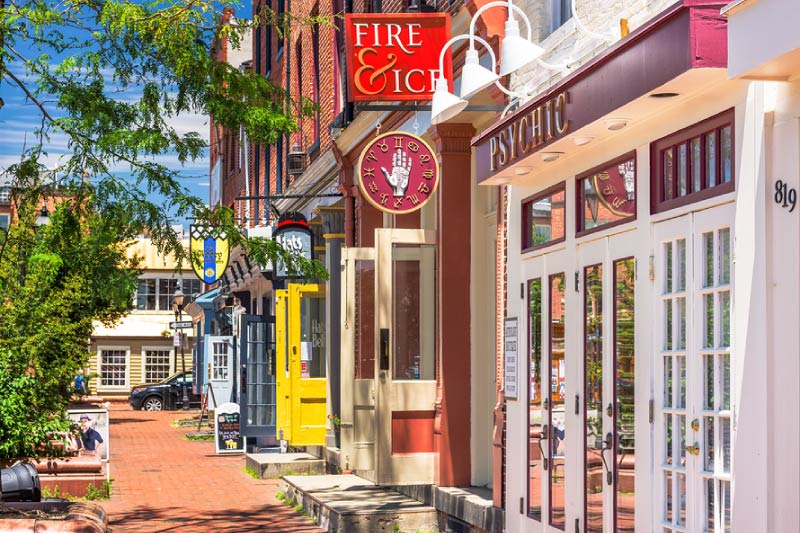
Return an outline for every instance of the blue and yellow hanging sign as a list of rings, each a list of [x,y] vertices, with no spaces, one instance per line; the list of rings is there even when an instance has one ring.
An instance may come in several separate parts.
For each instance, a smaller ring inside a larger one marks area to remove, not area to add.
[[[211,284],[220,279],[224,273],[229,261],[230,250],[228,237],[225,231],[219,228],[207,226],[190,225],[190,252],[193,271],[204,283]]]

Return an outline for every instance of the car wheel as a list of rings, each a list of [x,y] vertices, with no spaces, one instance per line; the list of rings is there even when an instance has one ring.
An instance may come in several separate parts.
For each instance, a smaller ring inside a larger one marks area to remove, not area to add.
[[[163,410],[163,403],[162,399],[156,396],[152,396],[145,399],[143,403],[143,410],[152,411],[159,411]]]

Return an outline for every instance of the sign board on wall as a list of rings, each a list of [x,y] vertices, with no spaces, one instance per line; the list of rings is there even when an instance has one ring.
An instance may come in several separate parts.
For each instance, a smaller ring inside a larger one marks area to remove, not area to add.
[[[423,207],[432,196],[438,187],[439,177],[438,163],[433,149],[420,137],[408,133],[396,131],[380,135],[371,141],[362,151],[357,168],[358,183],[362,194],[373,206],[382,211],[394,214],[410,213]]]
[[[439,59],[442,48],[450,38],[450,17],[448,13],[346,14],[345,19],[347,65],[349,76],[349,96],[351,101],[396,101],[407,100],[422,101],[431,100],[435,87],[435,81],[439,74]],[[452,92],[452,78],[451,53],[449,49],[445,52],[444,73]]]
[[[222,277],[228,264],[230,248],[227,234],[221,229],[208,226],[190,225],[190,253],[192,268],[197,277],[207,284],[213,284]]]
[[[518,399],[518,348],[518,319],[516,318],[507,318],[504,323],[504,395],[506,399]]]
[[[277,223],[277,227],[273,232],[273,239],[291,254],[303,257],[309,260],[312,259],[312,234],[305,216],[298,212],[288,212],[281,215]],[[279,260],[275,263],[274,276],[277,278],[284,278],[289,276],[286,266],[283,261]]]
[[[228,402],[218,406],[215,410],[215,441],[216,453],[220,454],[225,453],[244,453],[243,438],[241,434],[240,413],[240,408],[238,404]]]

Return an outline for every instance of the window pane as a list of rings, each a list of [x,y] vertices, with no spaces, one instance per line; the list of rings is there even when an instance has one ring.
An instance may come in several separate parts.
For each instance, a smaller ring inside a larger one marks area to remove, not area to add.
[[[529,478],[528,515],[537,520],[541,520],[543,461],[542,451],[547,445],[547,436],[542,434],[544,419],[543,421],[541,378],[542,336],[542,279],[529,280],[528,295],[529,308],[528,313],[530,385],[529,400]]]
[[[682,350],[686,350],[686,298],[676,298],[677,303],[678,323],[678,349]]]
[[[731,408],[730,401],[731,390],[730,367],[730,358],[729,354],[723,354],[721,357],[721,371],[720,369],[722,380],[722,401],[721,410],[727,410]]]
[[[685,196],[687,192],[687,148],[687,144],[680,144],[677,148],[678,154],[676,163],[677,167],[677,176],[678,196]]]
[[[704,323],[705,333],[703,346],[706,348],[710,348],[714,347],[714,294],[703,294],[705,319]]]
[[[686,290],[686,239],[680,239],[676,241],[677,245],[677,257],[676,290],[678,292],[682,292]]]
[[[668,471],[665,474],[665,511],[664,518],[666,522],[671,523],[673,518],[672,514],[673,506],[672,493],[673,495],[672,486],[672,472]]]
[[[635,162],[633,158],[617,164],[612,165],[590,176],[580,179],[578,183],[578,189],[581,195],[579,203],[583,213],[581,230],[587,230],[634,216],[636,208],[635,197]]]
[[[679,381],[679,388],[678,409],[685,409],[686,405],[686,356],[677,356],[676,359],[678,365]]]
[[[676,496],[677,502],[676,523],[679,525],[686,525],[686,474],[676,473],[677,489]]]
[[[229,360],[228,341],[215,341],[212,345],[212,374],[211,379],[216,380],[227,380],[229,371]]]
[[[706,498],[706,533],[712,533],[716,531],[715,526],[714,506],[715,490],[714,491],[715,480],[711,478],[706,481],[705,499]]]
[[[714,362],[714,355],[705,355],[705,403],[704,408],[707,410],[715,410],[714,391],[715,391],[714,370],[715,367]]]
[[[677,423],[675,440],[679,447],[679,454],[680,460],[679,464],[682,468],[685,466],[686,456],[685,440],[686,436],[686,414],[679,414],[677,417]]]
[[[673,242],[669,242],[664,244],[665,262],[665,293],[672,293],[673,287]]]
[[[365,261],[357,260],[355,266],[355,308],[354,325],[356,329],[355,338],[355,379],[373,379],[375,374],[374,324],[375,318],[375,309],[374,298],[375,280],[374,261]]]
[[[662,152],[663,160],[663,174],[664,200],[671,200],[674,196],[674,169],[673,154],[672,147]]]
[[[717,185],[717,157],[716,132],[712,132],[705,135],[705,139],[706,151],[705,155],[706,179],[706,186],[710,188]]]
[[[719,418],[720,429],[720,449],[722,456],[722,470],[726,473],[730,473],[731,459],[731,420],[728,418],[723,418]]]
[[[672,402],[673,396],[672,391],[673,373],[672,356],[664,356],[664,407],[670,408],[673,404]]]
[[[692,192],[699,192],[702,188],[702,184],[701,180],[702,176],[702,159],[701,140],[698,136],[690,141],[691,151],[691,169],[690,169],[692,180]]]
[[[720,347],[730,347],[730,291],[719,291],[719,304],[721,317],[720,324]]]
[[[719,501],[722,507],[722,512],[720,513],[722,522],[720,529],[723,533],[730,533],[731,529],[731,498],[730,481],[719,481],[720,493]]]
[[[714,285],[714,236],[713,232],[703,233],[703,252],[704,268],[703,287],[710,287]]]
[[[674,445],[673,438],[673,415],[668,413],[665,416],[665,455],[664,460],[666,464],[671,465],[673,462],[673,449]]]
[[[726,183],[730,182],[732,177],[731,167],[732,163],[732,149],[731,126],[726,126],[720,130],[720,148],[721,170],[721,182]]]
[[[730,279],[731,258],[730,249],[730,228],[724,228],[719,230],[718,234],[719,242],[719,284],[730,284]]]
[[[136,310],[156,310],[156,279],[139,279],[137,291],[137,297]]]
[[[664,309],[665,321],[664,325],[665,343],[665,350],[673,350],[673,328],[672,313],[673,299],[668,299],[664,301]]]
[[[528,203],[523,205],[524,221],[526,225],[524,235],[523,250],[545,244],[552,241],[565,238],[565,191],[561,190],[549,196]]]
[[[704,429],[704,446],[705,450],[704,457],[704,469],[710,472],[714,472],[715,456],[714,419],[713,417],[703,417]]]
[[[549,282],[550,306],[550,357],[549,374],[551,382],[550,389],[550,441],[548,447],[551,458],[551,471],[548,477],[550,482],[550,501],[549,524],[564,531],[566,522],[565,513],[565,475],[566,471],[565,420],[565,391],[566,381],[565,348],[565,274],[550,275]]]

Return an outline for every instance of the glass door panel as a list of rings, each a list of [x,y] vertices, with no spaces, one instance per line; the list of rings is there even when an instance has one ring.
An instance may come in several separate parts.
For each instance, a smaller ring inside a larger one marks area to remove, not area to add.
[[[434,246],[410,246],[398,244],[393,247],[392,291],[393,313],[393,353],[393,380],[433,380],[435,364],[434,314],[435,294],[432,285],[432,276],[423,275],[424,272],[431,272],[434,259]]]
[[[565,429],[566,381],[565,339],[566,323],[565,304],[566,300],[565,273],[561,273],[548,276],[548,290],[550,297],[549,314],[549,360],[547,376],[550,382],[548,390],[549,404],[549,440],[548,444],[549,464],[549,524],[557,529],[565,530],[566,521],[565,512],[566,490],[565,482],[567,457],[566,450],[567,445]]]
[[[607,460],[604,454],[608,449],[604,429],[603,362],[603,273],[602,264],[584,267],[584,295],[585,327],[584,331],[585,423],[586,436],[585,447],[585,533],[602,533],[604,520],[604,487],[606,483],[608,467],[603,464]]]
[[[635,262],[632,257],[614,262],[614,379],[615,410],[614,414],[615,468],[615,532],[633,532],[635,525],[635,385],[635,337],[634,302]]]
[[[542,481],[546,466],[547,456],[544,450],[547,442],[547,427],[545,423],[543,407],[543,394],[541,373],[542,347],[542,279],[538,278],[528,281],[528,331],[529,369],[529,392],[528,396],[529,406],[528,479],[528,516],[541,522],[542,512]]]

